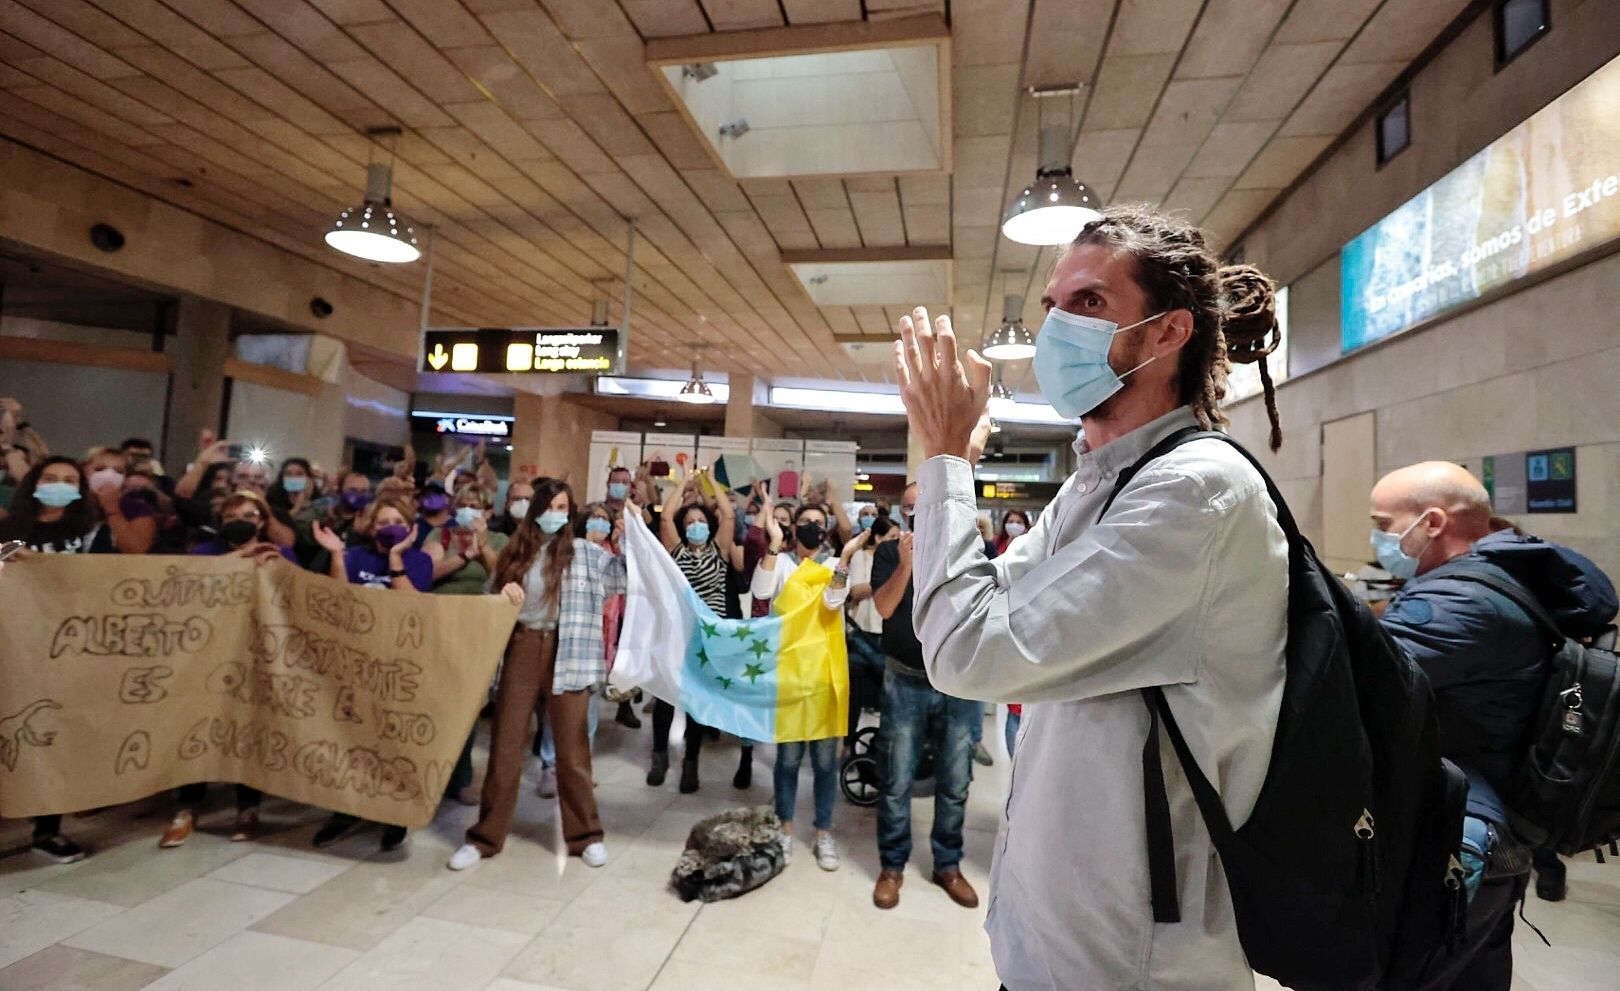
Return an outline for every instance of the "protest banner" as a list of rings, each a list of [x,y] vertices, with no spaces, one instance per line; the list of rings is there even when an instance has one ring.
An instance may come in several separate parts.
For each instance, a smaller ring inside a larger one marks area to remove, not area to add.
[[[285,798],[386,823],[418,827],[430,821],[478,712],[515,621],[516,608],[500,596],[442,597],[348,585],[277,560],[262,565],[237,558],[33,555],[9,562],[0,580],[0,817],[22,817],[116,805],[192,782],[239,782]]]

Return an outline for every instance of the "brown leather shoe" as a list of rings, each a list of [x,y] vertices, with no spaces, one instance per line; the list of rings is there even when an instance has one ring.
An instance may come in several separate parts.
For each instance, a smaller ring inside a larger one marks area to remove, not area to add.
[[[160,841],[160,848],[173,848],[182,845],[192,834],[194,830],[194,814],[188,809],[176,813]]]
[[[873,900],[875,906],[885,910],[894,908],[898,904],[900,897],[900,889],[903,883],[904,876],[902,871],[884,868],[881,872],[874,889]]]
[[[234,826],[230,838],[230,842],[247,842],[256,839],[258,824],[258,810],[255,806],[239,810],[236,815]]]
[[[951,899],[961,906],[969,909],[978,908],[979,900],[975,890],[959,870],[953,869],[945,872],[934,871],[931,881],[944,889]]]

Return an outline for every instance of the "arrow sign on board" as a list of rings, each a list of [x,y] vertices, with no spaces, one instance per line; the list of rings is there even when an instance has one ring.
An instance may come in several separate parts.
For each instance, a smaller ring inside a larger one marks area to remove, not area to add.
[[[429,363],[434,370],[442,370],[449,360],[450,356],[444,347],[442,343],[437,343],[432,351],[428,354],[427,359]]]

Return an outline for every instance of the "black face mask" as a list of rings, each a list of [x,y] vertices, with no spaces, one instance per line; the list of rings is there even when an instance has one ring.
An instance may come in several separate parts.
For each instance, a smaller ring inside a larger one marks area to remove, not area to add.
[[[825,537],[825,530],[821,524],[812,522],[799,523],[796,529],[796,537],[803,547],[816,548],[821,545]]]
[[[241,546],[253,540],[258,536],[259,528],[257,524],[247,520],[233,520],[224,523],[219,529],[219,535],[228,544],[234,547]]]

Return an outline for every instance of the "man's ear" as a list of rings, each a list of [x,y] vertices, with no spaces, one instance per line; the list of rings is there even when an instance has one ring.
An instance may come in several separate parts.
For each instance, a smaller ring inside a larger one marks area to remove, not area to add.
[[[1424,523],[1423,528],[1432,538],[1437,537],[1445,531],[1450,521],[1450,515],[1444,509],[1437,507],[1431,507],[1427,510],[1428,516]]]
[[[1158,321],[1160,328],[1156,343],[1155,352],[1160,355],[1166,355],[1181,350],[1190,340],[1194,327],[1193,315],[1189,309],[1177,309],[1169,312]]]

